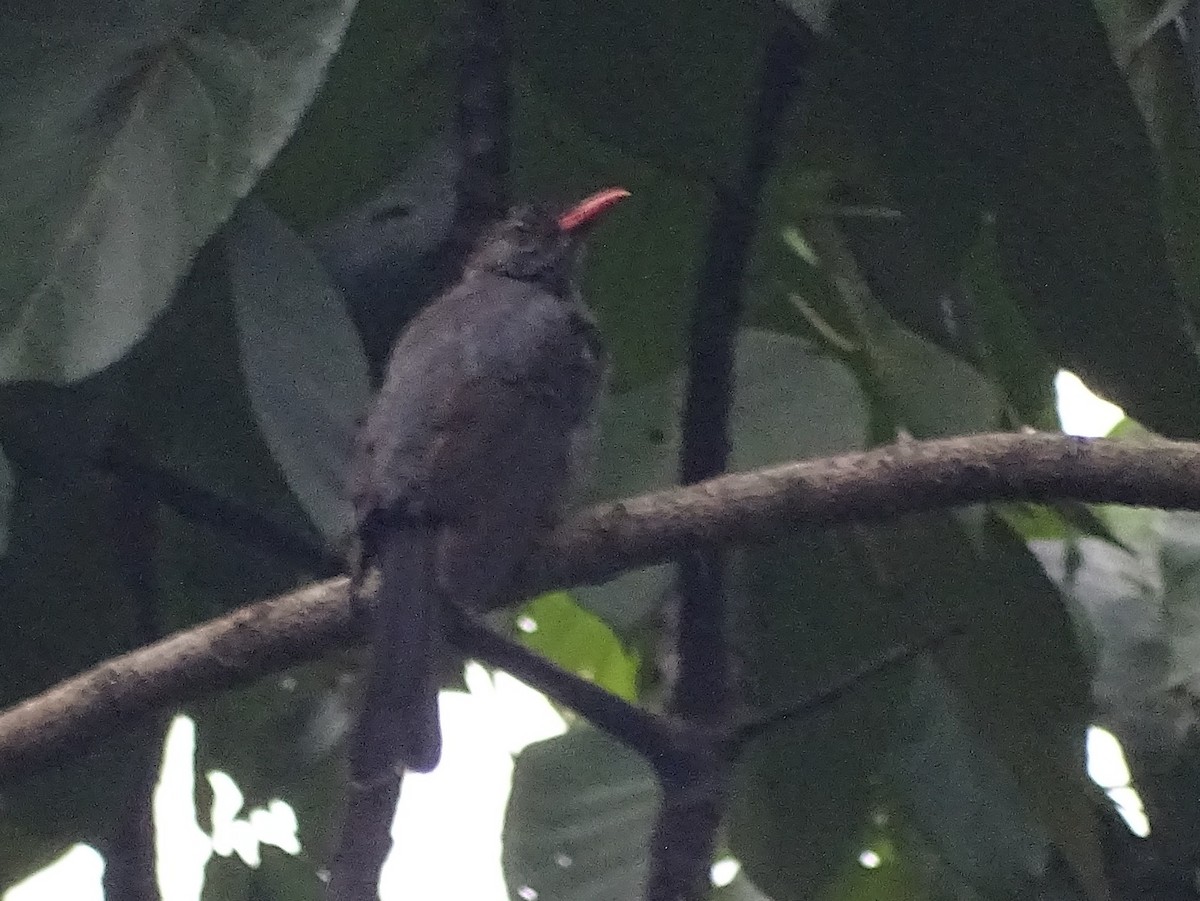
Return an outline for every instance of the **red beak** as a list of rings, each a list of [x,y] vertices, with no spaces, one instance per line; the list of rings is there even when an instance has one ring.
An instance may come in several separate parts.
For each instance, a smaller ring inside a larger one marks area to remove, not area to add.
[[[612,187],[594,193],[560,215],[558,225],[562,231],[570,233],[589,225],[621,200],[629,196],[631,192],[619,187]]]

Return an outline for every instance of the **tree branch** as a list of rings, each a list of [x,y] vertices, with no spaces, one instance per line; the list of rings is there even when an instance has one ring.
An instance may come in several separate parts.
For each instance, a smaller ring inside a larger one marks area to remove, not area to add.
[[[138,731],[138,740],[131,744],[122,765],[125,773],[135,777],[121,811],[99,844],[105,859],[103,882],[105,897],[137,901],[161,901],[156,878],[156,847],[153,813],[153,797],[160,770],[159,761],[167,727],[161,715],[147,718],[150,726]],[[107,482],[108,505],[106,538],[133,610],[133,626],[126,647],[138,647],[162,638],[161,598],[154,565],[160,542],[157,499],[144,483],[114,474]],[[123,441],[131,440],[122,421],[117,431]]]
[[[231,498],[188,480],[167,468],[144,460],[121,447],[113,446],[99,462],[100,469],[111,473],[135,490],[147,495],[185,518],[250,547],[261,548],[318,574],[334,572],[344,562],[314,539],[297,532],[271,518]]]
[[[393,846],[391,831],[402,786],[403,772],[398,771],[388,777],[369,784],[360,784],[351,780],[346,788],[342,821],[338,830],[338,840],[330,866],[330,878],[325,897],[327,901],[360,901],[379,898],[378,888],[381,868]]]
[[[778,154],[784,123],[815,42],[803,39],[788,26],[780,23],[765,43],[756,100],[748,120],[746,149],[737,180],[738,197],[719,193],[711,216],[703,267],[692,311],[680,458],[680,482],[689,485],[726,471],[730,452],[729,413],[733,402],[735,339],[744,304],[743,286],[758,225],[762,194]],[[670,688],[671,713],[697,728],[725,727],[738,700],[730,653],[725,551],[718,544],[696,541],[678,560],[675,653],[678,661],[677,676]],[[716,745],[699,743],[679,763],[678,771],[662,778],[663,798],[654,828],[645,898],[649,901],[694,901],[710,894],[709,875],[733,766]]]
[[[513,601],[550,588],[605,581],[626,570],[663,562],[697,540],[736,545],[763,539],[795,527],[890,519],[904,514],[988,501],[1070,499],[1200,511],[1200,444],[1165,441],[1144,444],[1080,439],[1054,434],[991,434],[924,442],[910,442],[827,459],[803,461],[719,478],[589,509],[542,540],[511,595]],[[0,774],[43,761],[52,755],[84,749],[87,742],[139,722],[154,711],[254,679],[317,656],[359,637],[346,596],[346,579],[340,576],[249,606],[101,664],[0,713]]]
[[[461,610],[451,610],[448,636],[454,644],[536,688],[556,702],[572,710],[646,758],[648,763],[660,772],[676,769],[680,749],[695,741],[695,733],[671,718],[639,707],[560,667],[540,655],[493,631],[472,614]]]

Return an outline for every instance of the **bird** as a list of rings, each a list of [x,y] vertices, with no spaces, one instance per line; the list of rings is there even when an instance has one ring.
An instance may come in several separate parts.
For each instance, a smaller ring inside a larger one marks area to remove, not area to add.
[[[593,225],[630,192],[616,187],[600,190],[564,210],[533,204],[518,205],[482,235],[468,254],[461,279],[420,312],[397,338],[379,392],[357,436],[350,471],[350,487],[362,564],[376,563],[381,575],[371,622],[372,661],[349,754],[351,776],[362,785],[405,770],[425,772],[436,766],[442,754],[437,695],[444,603],[479,612],[495,607],[536,538],[555,524],[579,467],[604,381],[606,354],[596,321],[583,301],[576,279],[582,245]]]

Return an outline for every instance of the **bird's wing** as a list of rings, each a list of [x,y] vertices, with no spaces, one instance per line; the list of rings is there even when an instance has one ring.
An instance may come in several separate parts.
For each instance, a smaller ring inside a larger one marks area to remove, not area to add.
[[[572,433],[576,426],[565,414],[558,400],[531,384],[487,375],[459,385],[435,419],[436,433],[428,460],[430,517],[437,523],[437,542],[434,555],[437,584],[445,597],[471,608],[487,607],[512,576],[513,570],[538,534],[551,525],[562,504],[571,474]]]
[[[583,308],[528,284],[484,273],[455,287],[415,319],[396,347],[380,397],[360,436],[352,478],[358,523],[367,543],[389,523],[425,521],[436,530],[435,568],[445,596],[470,606],[485,605],[507,579],[539,530],[557,513],[571,473],[571,452],[575,429],[588,419],[603,367],[597,332]]]

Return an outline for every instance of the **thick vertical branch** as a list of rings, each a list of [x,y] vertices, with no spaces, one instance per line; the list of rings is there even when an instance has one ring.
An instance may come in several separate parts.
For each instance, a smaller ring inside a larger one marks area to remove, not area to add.
[[[765,50],[758,99],[750,125],[747,155],[736,190],[718,195],[709,228],[705,260],[692,313],[687,391],[683,415],[680,475],[682,484],[691,484],[724,473],[730,454],[729,417],[734,388],[733,373],[736,335],[743,307],[743,282],[756,229],[762,191],[778,152],[778,142],[785,116],[800,77],[807,48],[790,27],[780,26],[770,38]],[[681,669],[674,702],[681,713],[724,720],[731,701],[724,629],[723,561],[714,548],[697,548],[680,566],[681,613],[678,638]]]
[[[462,14],[456,126],[462,162],[455,185],[457,207],[436,281],[443,285],[454,281],[470,250],[484,229],[503,214],[508,205],[509,133],[508,43],[504,0],[468,0]],[[392,845],[390,831],[400,793],[403,770],[399,770],[392,776],[367,784],[350,784],[337,851],[332,862],[328,898],[332,901],[371,901],[376,897],[380,873]]]
[[[157,884],[156,849],[153,816],[153,793],[158,779],[160,755],[165,733],[165,714],[159,713],[135,733],[131,756],[124,765],[134,778],[128,797],[104,843],[105,867],[103,881],[105,896],[133,901],[156,901],[160,897]],[[109,507],[109,538],[116,566],[133,606],[133,629],[128,641],[131,648],[149,645],[160,638],[163,630],[155,563],[158,541],[158,503],[152,492],[135,482],[115,476],[108,479]]]
[[[508,70],[509,54],[504,0],[469,0],[463,14],[461,44],[463,55],[459,71],[457,127],[462,163],[456,183],[458,206],[450,237],[453,274],[449,281],[455,279],[468,253],[485,227],[503,215],[509,205],[509,163],[510,159]]]
[[[735,340],[743,306],[743,286],[757,224],[761,195],[777,155],[781,131],[810,49],[810,39],[786,22],[770,35],[764,52],[756,105],[749,123],[746,155],[734,189],[718,196],[709,227],[705,258],[691,320],[689,372],[682,428],[681,481],[687,484],[710,478],[726,470],[730,454],[729,415],[732,401]],[[716,544],[692,546],[679,561],[676,649],[679,667],[671,698],[672,712],[694,726],[712,726],[713,743],[699,742],[677,772],[662,772],[663,802],[654,831],[647,897],[650,901],[694,901],[708,896],[708,875],[728,794],[731,761],[716,737],[732,719],[736,698],[728,632],[724,553]]]
[[[351,782],[347,787],[341,832],[330,868],[330,880],[325,901],[374,901],[378,895],[378,885],[383,864],[392,847],[391,828],[399,798],[403,774],[401,770],[392,778],[387,778],[375,783],[361,785]]]

